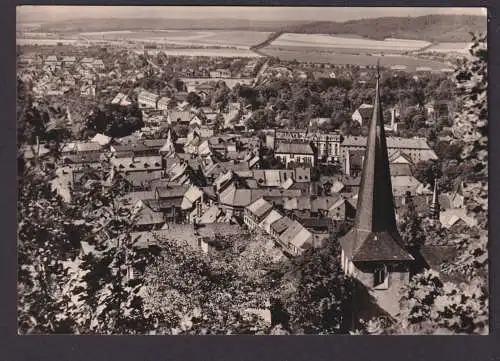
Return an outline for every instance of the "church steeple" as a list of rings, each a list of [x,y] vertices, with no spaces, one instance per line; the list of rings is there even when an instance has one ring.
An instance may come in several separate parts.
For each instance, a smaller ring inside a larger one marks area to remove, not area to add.
[[[440,208],[438,190],[438,182],[437,177],[434,182],[433,198],[430,207],[430,218],[435,221],[439,221],[440,217]]]
[[[385,133],[383,119],[383,112],[380,100],[380,74],[378,64],[374,105],[372,120],[370,125],[362,172],[361,182],[357,205],[357,213],[355,221],[355,227],[360,230],[374,232],[380,232],[384,231],[397,232],[389,164]]]
[[[362,171],[360,188],[358,196],[356,215],[353,229],[340,240],[344,253],[348,259],[355,261],[379,261],[414,260],[404,248],[396,224],[395,214],[389,163],[383,120],[383,112],[380,99],[380,71],[377,63],[377,70],[376,87],[373,114],[369,130]]]
[[[175,150],[173,142],[172,143],[171,129],[169,129],[168,132],[167,139],[164,145],[161,147],[160,152],[161,153],[169,155],[175,152]]]

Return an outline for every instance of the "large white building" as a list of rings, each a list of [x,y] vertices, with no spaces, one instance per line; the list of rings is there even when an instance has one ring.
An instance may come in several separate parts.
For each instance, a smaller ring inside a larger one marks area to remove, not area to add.
[[[270,149],[276,150],[281,143],[302,143],[313,144],[316,149],[318,159],[324,159],[330,161],[335,161],[340,160],[342,136],[339,132],[330,132],[326,133],[320,132],[310,132],[305,129],[274,129],[267,137],[266,142],[266,146]]]
[[[307,165],[313,167],[315,166],[315,153],[310,144],[302,142],[287,143],[283,142],[278,144],[275,150],[275,157],[288,167],[290,163],[296,164]]]

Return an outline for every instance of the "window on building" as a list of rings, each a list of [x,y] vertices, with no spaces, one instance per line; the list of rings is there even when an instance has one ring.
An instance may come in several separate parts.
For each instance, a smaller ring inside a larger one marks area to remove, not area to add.
[[[374,270],[374,283],[373,285],[374,289],[387,289],[388,287],[388,283],[389,275],[388,270],[386,265],[384,265],[379,267]]]

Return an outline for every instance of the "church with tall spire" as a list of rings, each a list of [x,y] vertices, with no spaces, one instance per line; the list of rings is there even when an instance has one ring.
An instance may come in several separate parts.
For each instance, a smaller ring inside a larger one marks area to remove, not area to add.
[[[361,177],[361,181],[357,204],[357,211],[353,228],[346,235],[340,239],[341,251],[341,264],[345,273],[355,278],[363,284],[377,301],[378,305],[390,314],[397,313],[399,308],[398,304],[399,298],[397,294],[400,288],[409,281],[411,268],[414,261],[413,256],[408,253],[404,246],[396,224],[394,199],[392,189],[386,138],[384,130],[383,113],[380,98],[380,73],[377,65],[377,74],[373,116],[370,124]]]

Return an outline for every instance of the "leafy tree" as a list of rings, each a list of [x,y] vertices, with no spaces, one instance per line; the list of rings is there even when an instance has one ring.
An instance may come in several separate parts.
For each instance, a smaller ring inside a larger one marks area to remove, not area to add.
[[[338,260],[338,244],[330,240],[325,248],[317,251],[312,250],[296,260],[291,262],[289,270],[285,272],[284,280],[280,288],[280,296],[290,317],[289,326],[293,333],[317,334],[340,333],[346,333],[350,324],[350,309],[352,285],[350,279],[342,273]]]
[[[415,276],[406,289],[402,302],[402,311],[394,332],[421,333],[435,334],[440,333],[449,333],[484,334],[488,333],[488,284],[487,280],[488,270],[487,194],[488,190],[487,179],[487,118],[486,95],[487,84],[486,51],[486,36],[475,36],[471,52],[475,59],[461,63],[456,72],[456,79],[461,99],[466,109],[458,113],[454,127],[454,136],[464,142],[461,157],[462,161],[472,163],[474,171],[464,175],[469,182],[465,188],[466,204],[471,216],[476,219],[477,225],[460,233],[452,232],[446,236],[448,242],[455,245],[458,251],[456,257],[441,266],[442,275],[431,271]]]
[[[402,238],[405,245],[408,249],[418,251],[424,243],[424,236],[420,217],[417,211],[416,206],[411,195],[408,193],[405,197],[406,201],[401,214],[401,221],[399,227]]]
[[[199,95],[193,92],[189,92],[186,99],[189,104],[197,108],[201,107],[202,103],[201,99]]]
[[[222,238],[218,239],[221,250],[209,256],[204,255],[167,237],[161,241],[166,245],[159,260],[147,269],[147,307],[165,316],[158,328],[162,333],[173,334],[219,334],[242,333],[267,333],[270,326],[255,317],[245,317],[245,309],[250,308],[265,308],[273,289],[273,281],[267,275],[273,262],[272,254],[265,245],[268,241],[259,235],[250,241],[244,237],[227,240]]]
[[[416,179],[424,184],[434,184],[434,180],[442,176],[441,166],[439,162],[435,160],[428,160],[424,161],[420,161],[413,166],[412,172]]]

